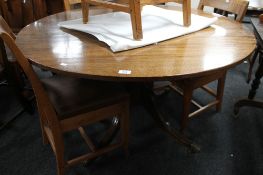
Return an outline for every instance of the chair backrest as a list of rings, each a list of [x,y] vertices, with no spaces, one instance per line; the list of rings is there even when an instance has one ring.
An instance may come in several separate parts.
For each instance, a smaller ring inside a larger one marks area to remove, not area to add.
[[[15,41],[16,37],[12,30],[1,15],[0,16],[0,24],[9,35],[10,35]]]
[[[249,1],[247,0],[200,0],[198,8],[199,10],[203,10],[204,6],[207,6],[222,10],[228,12],[232,13],[236,15],[236,21],[237,21],[241,22],[246,13],[248,7]]]
[[[49,126],[51,130],[57,126],[58,126],[58,119],[55,111],[41,82],[34,71],[31,65],[27,59],[20,50],[15,43],[14,39],[10,36],[9,32],[6,29],[6,27],[4,23],[0,23],[0,43],[5,43],[5,44],[10,50],[13,54],[15,56],[16,60],[26,75],[31,84],[32,87],[34,91],[39,111],[42,123],[43,122]]]
[[[6,67],[8,64],[7,54],[3,43],[0,43],[0,65],[1,63],[2,67]],[[0,16],[0,24],[5,31],[15,40],[16,38],[15,34],[14,34],[9,26],[1,15]]]
[[[80,4],[81,2],[81,0],[64,0],[64,6],[66,11],[71,10],[71,6],[75,4]]]
[[[15,41],[16,37],[12,30],[1,15],[0,16],[0,24],[5,31],[6,31]],[[1,46],[0,51],[0,64],[5,64],[7,60],[6,50],[5,49],[4,45],[1,45],[0,48]]]

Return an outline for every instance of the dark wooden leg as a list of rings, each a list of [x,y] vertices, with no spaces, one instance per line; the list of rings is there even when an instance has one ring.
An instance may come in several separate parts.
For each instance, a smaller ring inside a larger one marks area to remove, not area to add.
[[[179,130],[171,126],[169,122],[168,121],[164,119],[164,117],[158,109],[158,105],[156,103],[155,99],[156,95],[154,94],[152,90],[152,86],[147,84],[142,86],[142,90],[143,102],[145,108],[151,115],[156,122],[162,130],[166,132],[170,135],[179,143],[184,145],[189,148],[190,151],[193,152],[198,152],[200,151],[200,147],[199,146],[195,144],[181,133]]]
[[[128,146],[129,144],[128,140],[129,142],[129,103],[127,100],[127,102],[123,108],[122,112],[121,121],[121,130],[123,146],[126,156],[127,158],[129,154]]]
[[[260,64],[256,72],[255,77],[251,86],[251,88],[249,92],[248,99],[244,99],[240,100],[236,103],[234,107],[234,113],[236,118],[239,111],[240,107],[244,106],[248,106],[263,107],[263,102],[261,101],[257,101],[253,100],[254,97],[258,88],[260,83],[260,79],[262,78],[263,74],[263,59],[261,59]]]
[[[224,76],[222,76],[219,80],[218,78],[217,93],[216,98],[218,102],[218,104],[216,106],[216,110],[219,112],[221,109],[222,104],[223,100],[224,89],[225,83],[226,74],[225,72]]]
[[[141,12],[140,1],[138,0],[129,0],[129,5],[131,9],[130,13],[132,28],[133,33],[133,37],[135,40],[139,40],[143,38],[142,26],[141,17]]]
[[[187,125],[189,117],[190,111],[191,102],[193,91],[193,89],[189,87],[185,87],[184,90],[183,95],[184,93],[183,98],[183,114],[181,120],[180,132],[182,132],[182,134]]]
[[[57,174],[59,175],[63,175],[65,174],[65,170],[67,165],[67,163],[64,156],[65,147],[64,144],[63,135],[54,129],[54,128],[51,129],[47,126],[43,126],[45,131],[49,138],[49,140],[51,143],[53,149],[52,149],[54,153],[56,158],[57,170]],[[53,132],[52,130],[53,129]]]
[[[42,119],[43,118],[45,118],[41,116],[40,119],[40,123],[42,135],[42,141],[44,145],[49,144],[49,141],[46,133],[44,129],[44,123]],[[43,115],[40,111],[39,115]]]
[[[120,125],[121,119],[117,118],[119,117],[115,117],[111,120],[111,124],[107,123],[107,125],[110,125],[108,130],[107,130],[105,134],[98,144],[97,147],[97,148],[101,148],[107,145],[109,145],[118,133],[120,129]]]
[[[126,118],[122,116],[120,119],[117,117],[113,117],[110,123],[107,121],[102,121],[105,125],[109,125],[109,127],[106,132],[105,134],[96,146],[97,149],[99,149],[111,144],[111,143],[119,132],[121,130],[122,133],[124,129],[128,129],[126,128],[121,128],[122,127],[126,127],[122,124],[125,123],[124,118]],[[87,167],[90,164],[98,158],[99,157],[94,157],[94,158],[87,160],[83,162],[83,166]],[[127,145],[124,145],[124,150],[125,149],[126,149],[125,146]],[[127,155],[126,150],[125,151],[125,152]],[[124,137],[123,135],[122,138]],[[126,113],[125,115],[127,115]],[[128,150],[128,147],[127,148]]]
[[[254,78],[253,82],[251,86],[251,89],[250,89],[248,97],[249,99],[253,99],[259,86],[261,77],[262,77],[263,73],[263,64],[262,66],[263,62],[261,58],[261,62],[258,69],[257,70],[255,76],[255,80]]]
[[[60,160],[59,161],[57,157],[57,174],[60,175],[65,175],[65,169],[64,164],[59,162],[60,161],[61,161],[61,162],[65,160]],[[60,164],[61,164],[61,165],[60,166]]]
[[[89,5],[87,1],[88,0],[81,0],[82,14],[83,20],[83,22],[85,25],[88,21],[89,15]]]
[[[186,26],[190,26],[191,24],[191,0],[186,0],[184,1],[183,2],[183,6],[182,4],[183,8],[183,25]]]
[[[251,79],[252,72],[254,64],[259,52],[259,48],[257,45],[257,48],[255,50],[251,60],[249,60],[249,70],[247,79],[247,83],[249,83]]]

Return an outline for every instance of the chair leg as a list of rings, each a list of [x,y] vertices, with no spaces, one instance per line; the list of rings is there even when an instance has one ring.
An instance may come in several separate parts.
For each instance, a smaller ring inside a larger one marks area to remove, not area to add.
[[[226,71],[222,77],[218,79],[217,92],[216,100],[218,101],[217,105],[216,106],[217,113],[218,112],[221,110],[223,98],[224,90],[225,81],[226,75]]]
[[[87,1],[88,0],[81,0],[82,12],[83,22],[85,25],[88,21],[89,13],[89,5]]]
[[[251,79],[253,67],[256,59],[258,55],[259,51],[259,47],[257,45],[257,48],[256,48],[251,60],[249,60],[249,70],[247,79],[247,83],[249,83]]]
[[[46,132],[44,130],[43,122],[40,117],[41,122],[40,120],[40,123],[42,135],[42,140],[44,145],[48,144],[49,143]]]
[[[64,144],[62,140],[61,139],[61,138],[57,140],[59,140],[61,141],[57,141],[55,144],[54,142],[55,150],[53,150],[55,154],[56,158],[57,166],[57,174],[60,175],[64,175],[66,170],[66,164],[64,158]],[[52,136],[55,137],[56,137],[57,136]],[[53,139],[56,140],[55,138]]]
[[[248,99],[254,99],[254,97],[256,94],[256,92],[260,84],[260,79],[262,78],[263,74],[263,65],[262,67],[263,62],[262,57],[260,57],[260,64],[255,74],[255,78],[252,83],[251,88],[248,95]],[[261,56],[263,55],[259,55]]]
[[[46,133],[42,131],[42,140],[44,145],[48,144],[49,143],[48,140]]]
[[[183,22],[184,26],[189,26],[191,23],[191,1],[189,0],[185,0],[187,1],[183,1]]]
[[[62,167],[57,166],[57,175],[65,175],[65,169],[66,168]]]
[[[131,9],[130,15],[131,19],[133,35],[133,37],[135,40],[139,40],[143,38],[142,29],[141,14],[140,1],[138,0],[129,0],[129,5]]]
[[[123,143],[123,147],[126,155],[128,158],[129,152],[128,148],[129,142],[128,144],[129,138],[129,102],[128,100],[125,104],[125,106],[123,108],[121,116],[121,133],[122,131],[121,135],[122,139],[121,137]]]
[[[184,88],[183,97],[183,113],[181,121],[180,131],[183,133],[185,128],[186,128],[188,122],[190,110],[191,101],[193,92],[193,89],[189,87],[192,87],[188,85],[188,86]]]

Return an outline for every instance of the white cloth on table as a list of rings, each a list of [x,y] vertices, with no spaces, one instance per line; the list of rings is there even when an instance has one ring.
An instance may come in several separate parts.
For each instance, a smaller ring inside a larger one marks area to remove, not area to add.
[[[183,26],[183,15],[181,11],[169,10],[154,6],[150,5],[145,5],[141,12],[142,19],[143,39],[138,41],[133,39],[131,22],[129,14],[124,12],[115,12],[104,14],[99,15],[89,16],[89,21],[87,24],[83,24],[82,19],[70,20],[61,22],[57,25],[64,28],[76,30],[88,33],[95,36],[99,40],[104,42],[110,47],[113,52],[116,52],[140,47],[155,43],[176,37],[194,32],[205,28],[209,26],[214,23],[217,19],[216,17],[210,18],[191,14],[191,25],[188,27]]]

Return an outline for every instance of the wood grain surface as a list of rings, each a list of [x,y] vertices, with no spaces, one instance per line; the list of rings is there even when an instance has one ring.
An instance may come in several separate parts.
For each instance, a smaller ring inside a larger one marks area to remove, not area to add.
[[[209,27],[200,31],[144,47],[116,53],[112,52],[107,45],[88,34],[72,30],[63,29],[58,27],[58,22],[73,19],[81,18],[81,11],[69,11],[60,13],[44,18],[25,27],[17,36],[16,42],[27,58],[35,64],[41,67],[55,72],[79,77],[83,77],[95,79],[125,81],[140,81],[167,80],[194,77],[212,73],[219,70],[223,71],[241,62],[252,53],[256,46],[256,41],[252,32],[244,25],[224,17],[219,17],[216,23]],[[212,18],[212,14],[205,13],[201,11],[194,11],[191,12]],[[93,14],[101,13],[101,9],[96,10],[91,10]],[[177,7],[166,7],[172,10],[177,10]]]

